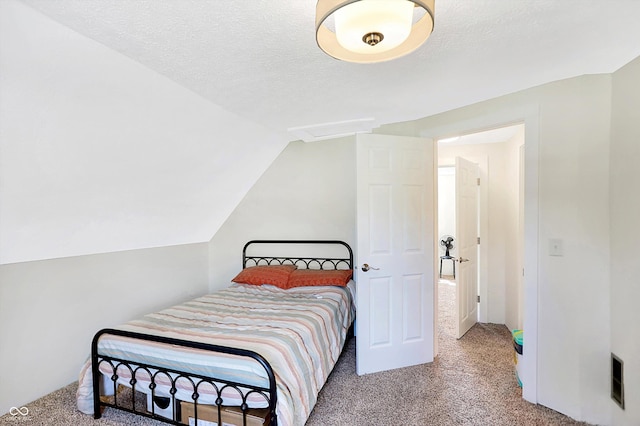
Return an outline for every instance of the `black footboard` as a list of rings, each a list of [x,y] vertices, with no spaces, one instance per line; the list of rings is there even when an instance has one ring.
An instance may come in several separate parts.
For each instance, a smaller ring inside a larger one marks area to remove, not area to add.
[[[268,405],[266,417],[269,425],[277,425],[276,405],[277,403],[275,375],[269,363],[259,354],[253,351],[157,336],[112,329],[103,329],[94,336],[92,343],[92,367],[94,410],[94,418],[100,419],[103,407],[111,407],[176,425],[185,424],[181,415],[182,404],[189,404],[189,417],[194,419],[196,425],[203,420],[201,415],[206,408],[210,417],[217,408],[217,420],[208,419],[222,425],[227,407],[223,407],[222,391],[233,389],[242,400],[242,404],[235,409],[235,416],[241,416],[243,425],[247,425],[247,416],[249,415],[248,396],[262,395]],[[250,358],[256,361],[265,369],[269,382],[269,387],[259,387],[190,373],[108,356],[98,353],[98,341],[102,335],[114,335],[170,345],[175,345],[217,353],[221,353]],[[101,397],[100,390],[101,376],[100,367],[105,362],[113,373],[110,378],[113,396],[107,398]],[[137,390],[150,395],[154,402],[166,402],[166,407],[172,407],[169,413],[160,414],[156,412],[156,403],[151,404],[150,411],[147,411],[147,404],[140,400],[140,394]],[[119,371],[128,372],[130,392],[119,396],[118,387]],[[178,381],[183,385],[188,384],[193,390],[190,401],[176,398]],[[199,403],[203,387],[207,387],[209,393],[217,394],[215,405]],[[156,397],[157,379],[168,382],[170,397]],[[138,384],[142,377],[149,381],[148,385]],[[148,386],[142,391],[141,386]]]

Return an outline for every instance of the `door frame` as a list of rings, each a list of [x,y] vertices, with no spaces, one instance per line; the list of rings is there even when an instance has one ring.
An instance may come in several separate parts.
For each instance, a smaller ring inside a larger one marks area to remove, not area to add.
[[[532,403],[538,403],[537,389],[538,365],[538,302],[539,214],[539,107],[536,103],[519,107],[494,110],[490,112],[480,112],[475,116],[457,119],[453,118],[447,123],[423,129],[417,124],[417,136],[437,140],[461,134],[480,132],[480,131],[522,123],[525,125],[524,200],[524,214],[525,218],[524,229],[524,299],[523,328],[526,333],[526,355],[523,359],[523,398]],[[437,334],[434,329],[434,348],[437,348]],[[437,305],[433,309],[437,313]],[[434,147],[437,151],[437,143]]]

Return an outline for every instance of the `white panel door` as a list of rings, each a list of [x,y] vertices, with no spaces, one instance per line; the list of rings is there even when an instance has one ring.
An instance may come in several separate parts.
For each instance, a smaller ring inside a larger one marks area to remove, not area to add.
[[[458,253],[456,277],[458,332],[459,339],[477,322],[478,312],[478,261],[477,257],[478,247],[478,168],[477,164],[456,156],[456,226]]]
[[[357,237],[356,258],[357,270],[356,370],[359,375],[424,363],[433,361],[434,347],[434,195],[434,162],[433,141],[428,139],[383,135],[363,134],[356,137],[357,151]]]

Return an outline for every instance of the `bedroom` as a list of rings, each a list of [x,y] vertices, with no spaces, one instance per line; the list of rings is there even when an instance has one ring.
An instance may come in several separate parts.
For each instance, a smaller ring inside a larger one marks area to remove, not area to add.
[[[61,25],[20,3],[3,0],[2,8],[19,14],[21,28],[39,28],[27,33],[29,49],[5,36],[17,23],[2,21],[2,82],[18,71],[3,61],[27,60],[17,93],[2,85],[2,118],[7,117],[9,105],[22,126],[17,134],[2,121],[2,221],[33,221],[33,226],[2,230],[0,297],[0,361],[15,368],[1,370],[0,412],[74,381],[86,353],[86,343],[96,329],[202,294],[229,280],[239,267],[238,252],[246,240],[258,237],[316,237],[317,232],[354,243],[354,187],[343,182],[354,182],[355,145],[350,137],[314,144],[290,142],[272,130],[233,115],[145,67]],[[638,179],[633,173],[637,151],[640,62],[636,59],[618,71],[557,81],[409,123],[382,126],[378,132],[440,136],[492,126],[511,119],[506,112],[535,106],[539,113],[538,142],[540,226],[539,310],[545,313],[539,326],[539,363],[548,373],[539,378],[539,402],[577,418],[613,424],[633,424],[638,418],[640,375],[638,339],[629,339],[629,325],[639,321],[632,302],[639,296],[631,278],[639,272],[631,260],[636,253],[638,200],[626,195]],[[610,351],[625,359],[628,408],[620,413],[608,398],[608,363]],[[40,386],[25,386],[17,372],[32,369],[41,355],[34,346],[35,340],[59,368],[36,367]],[[567,255],[560,260],[546,257],[546,240],[558,237],[564,238]],[[177,144],[171,142],[187,128],[194,136]],[[56,112],[44,127],[33,126],[33,121]],[[44,135],[55,135],[58,146],[42,145]],[[193,161],[195,156],[222,159],[203,165]],[[98,310],[87,301],[99,299],[105,308]],[[206,142],[217,140],[234,141],[224,146]],[[36,163],[40,176],[26,173]],[[93,172],[100,178],[81,184]],[[145,135],[145,142],[134,144],[137,135]],[[154,123],[148,135],[144,123]],[[219,176],[231,186],[218,185]],[[242,158],[232,164],[223,158]],[[17,237],[23,244],[7,244]],[[126,129],[127,138],[114,129]],[[154,151],[163,145],[164,156]]]

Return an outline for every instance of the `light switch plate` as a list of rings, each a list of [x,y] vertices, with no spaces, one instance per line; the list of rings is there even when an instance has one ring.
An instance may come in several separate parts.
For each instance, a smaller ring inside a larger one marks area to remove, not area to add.
[[[549,255],[552,256],[563,256],[563,240],[561,239],[550,239],[549,242]]]

